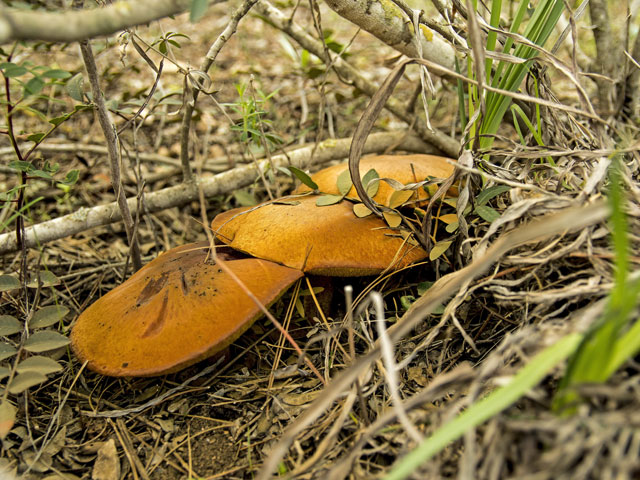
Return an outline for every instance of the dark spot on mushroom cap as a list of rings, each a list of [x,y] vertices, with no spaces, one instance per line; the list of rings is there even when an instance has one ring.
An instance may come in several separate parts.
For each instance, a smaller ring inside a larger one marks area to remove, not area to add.
[[[118,376],[154,376],[176,371],[223,350],[249,327],[260,314],[260,309],[230,277],[207,263],[209,245],[203,243],[187,245],[170,250],[148,264],[121,285],[98,300],[80,315],[71,333],[72,348],[81,361],[87,361],[89,368],[105,375]],[[270,262],[231,252],[220,256],[227,259],[227,265],[265,306],[271,304],[295,281],[302,276],[302,272]],[[217,292],[215,303],[206,293],[208,288]],[[221,251],[229,251],[229,247],[221,247]]]

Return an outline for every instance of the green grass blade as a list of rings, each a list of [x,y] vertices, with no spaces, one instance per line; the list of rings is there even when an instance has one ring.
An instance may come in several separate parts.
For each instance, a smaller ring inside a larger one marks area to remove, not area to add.
[[[493,28],[498,28],[502,9],[502,0],[492,0],[490,24]],[[486,48],[487,51],[495,51],[497,40],[497,31],[490,30],[487,35]],[[486,83],[491,84],[491,71],[493,63],[493,59],[488,56],[485,61]]]
[[[517,372],[508,384],[497,389],[471,406],[452,420],[442,426],[431,436],[421,443],[411,452],[395,464],[384,478],[388,480],[398,480],[405,479],[430,458],[444,448],[451,442],[459,438],[467,431],[479,425],[488,419],[510,406],[536,385],[556,366],[572,354],[581,342],[582,334],[574,333],[562,338],[533,357],[530,362]]]
[[[610,185],[609,198],[612,209],[611,221],[612,241],[615,257],[614,285],[610,294],[606,308],[601,318],[590,330],[570,361],[569,366],[554,400],[554,409],[571,413],[580,399],[573,386],[584,383],[605,382],[629,357],[637,352],[640,347],[640,337],[632,335],[637,333],[640,328],[637,320],[626,333],[622,333],[629,322],[629,318],[637,305],[640,293],[640,281],[628,282],[629,256],[629,244],[621,181],[619,160],[615,159],[609,171]]]

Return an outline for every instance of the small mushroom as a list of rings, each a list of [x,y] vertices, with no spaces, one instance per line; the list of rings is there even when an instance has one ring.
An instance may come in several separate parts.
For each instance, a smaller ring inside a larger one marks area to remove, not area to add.
[[[174,372],[223,350],[242,334],[261,314],[260,310],[242,289],[222,269],[208,261],[208,243],[196,243],[175,248],[161,255],[138,271],[128,280],[99,299],[80,315],[71,333],[72,348],[81,361],[87,361],[90,369],[108,376],[153,376]],[[228,248],[221,248],[217,253],[253,294],[265,305],[271,304],[294,282],[303,275],[301,271],[256,258],[248,258]]]
[[[213,220],[212,229],[223,243],[252,256],[268,260],[313,274],[337,276],[360,276],[377,274],[388,268],[397,269],[425,258],[427,254],[424,250],[407,242],[398,232],[388,228],[384,222],[376,217],[359,218],[354,215],[349,201],[321,207],[316,206],[317,196],[305,196],[262,205],[251,209],[241,208],[222,213]]]
[[[376,155],[363,157],[360,161],[359,168],[362,175],[366,174],[370,169],[375,169],[380,178],[390,178],[403,184],[416,183],[432,177],[439,178],[447,178],[454,172],[454,166],[447,162],[448,158],[433,155],[419,154],[411,155]],[[324,193],[336,195],[340,194],[337,185],[337,179],[340,174],[348,170],[348,164],[342,163],[321,170],[312,175],[311,179],[319,186],[318,190]],[[380,181],[377,192],[372,199],[383,205],[387,205],[389,198],[395,190],[384,181]],[[312,191],[307,185],[301,185],[293,192],[297,194]],[[418,189],[418,199],[423,200],[429,199],[429,195],[422,189]],[[359,198],[353,185],[347,195],[351,198]]]

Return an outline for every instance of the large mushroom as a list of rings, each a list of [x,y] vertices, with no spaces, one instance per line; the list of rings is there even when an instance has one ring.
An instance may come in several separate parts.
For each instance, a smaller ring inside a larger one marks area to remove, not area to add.
[[[358,218],[353,213],[350,203],[346,202],[320,207],[316,205],[317,196],[306,196],[298,198],[292,197],[284,201],[266,204],[250,209],[241,208],[222,213],[212,221],[212,230],[223,243],[252,256],[268,260],[312,274],[334,276],[361,276],[377,274],[388,268],[397,269],[425,258],[427,252],[409,243],[377,217]]]
[[[260,314],[260,310],[243,289],[221,269],[209,260],[209,244],[200,243],[182,246],[164,253],[137,272],[127,281],[102,297],[80,315],[71,334],[72,348],[81,361],[87,361],[88,368],[109,376],[151,376],[174,372],[223,350],[246,330]],[[216,252],[254,296],[264,305],[271,304],[304,273],[340,276],[375,275],[389,269],[398,269],[425,258],[427,253],[376,217],[356,218],[348,201],[320,207],[316,205],[317,194],[287,198],[249,209],[238,209],[220,214],[211,223],[218,240],[227,245],[217,247]],[[446,177],[453,168],[441,160],[433,164],[438,168],[424,170],[424,157],[432,164],[431,156],[385,157],[362,160],[362,169],[375,168],[381,177],[387,177],[403,183],[415,183],[430,177]],[[337,166],[318,173],[312,177],[324,192],[330,192],[344,166]],[[395,166],[404,165],[399,171],[387,170],[384,165],[392,161]],[[381,184],[378,195],[385,190]]]
[[[72,330],[71,345],[76,355],[92,370],[108,376],[152,376],[174,372],[223,350],[242,334],[260,315],[260,310],[244,291],[221,269],[208,259],[209,247],[207,243],[196,243],[175,248],[161,255],[146,265],[125,282],[99,299],[81,314]],[[270,305],[294,282],[302,276],[302,272],[260,259],[246,257],[228,248],[218,250],[217,255],[227,262],[230,269],[264,305]]]
[[[359,163],[359,169],[362,175],[371,170],[375,170],[380,178],[389,178],[403,184],[417,183],[432,178],[444,179],[450,176],[454,170],[454,166],[449,163],[451,159],[439,156],[423,154],[414,154],[410,155],[375,155],[363,157]],[[344,172],[348,172],[348,166],[345,162],[321,170],[312,175],[311,179],[318,185],[318,190],[324,193],[336,195],[340,194],[337,184],[338,176]],[[387,206],[389,198],[395,190],[384,181],[380,181],[377,192],[372,198],[377,202]],[[418,200],[426,200],[430,196],[422,189],[417,189],[417,196]],[[293,192],[297,194],[312,191],[309,187],[303,184]],[[353,185],[347,195],[351,198],[359,198]]]

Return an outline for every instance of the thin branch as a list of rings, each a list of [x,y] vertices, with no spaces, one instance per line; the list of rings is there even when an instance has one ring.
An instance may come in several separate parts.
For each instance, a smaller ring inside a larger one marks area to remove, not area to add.
[[[97,227],[120,221],[122,218],[116,202],[91,208],[82,208],[73,213],[26,228],[24,240],[27,247],[32,247],[79,233]],[[258,168],[264,170],[269,167],[269,161],[261,160],[256,164],[244,165],[222,173],[199,180],[206,197],[210,197],[252,184],[258,177]],[[196,182],[174,186],[145,194],[145,213],[151,213],[178,206],[197,200],[198,191]],[[428,153],[428,146],[415,137],[407,137],[403,131],[391,133],[379,133],[370,135],[365,148],[365,153],[380,153],[392,147],[414,151],[421,148]],[[313,159],[314,165],[345,158],[348,154],[351,138],[325,140],[316,147]],[[292,165],[301,168],[308,168],[310,156],[315,146],[308,146],[282,155],[273,156],[272,160],[274,167]],[[15,232],[0,234],[0,254],[15,251],[17,247]],[[137,212],[137,198],[129,198],[128,203],[130,211]]]
[[[192,181],[192,175],[189,158],[189,136],[192,117],[200,90],[203,86],[198,82],[193,82],[194,86],[193,91],[189,87],[189,83],[192,73],[191,71],[187,76],[185,84],[185,102],[180,131],[180,157],[183,170],[183,181]],[[233,13],[227,26],[212,45],[207,53],[198,73],[208,77],[207,73],[221,49],[235,32],[240,21],[250,10],[258,0],[245,0]]]
[[[123,186],[120,171],[120,159],[117,146],[118,140],[115,126],[111,120],[109,112],[105,104],[102,92],[100,88],[97,68],[89,41],[84,41],[79,45],[92,89],[92,99],[96,107],[98,118],[106,140],[109,156],[111,180],[125,228],[130,249],[132,264],[135,272],[142,267],[140,250],[135,232],[134,223]]]
[[[327,58],[321,43],[296,24],[290,21],[276,8],[266,0],[259,0],[256,7],[269,24],[286,33],[301,46],[327,64],[332,66],[342,79],[351,83],[362,92],[371,97],[377,92],[378,86],[363,77],[355,68],[338,56]],[[387,102],[385,108],[397,117],[409,125],[413,125],[413,128],[420,137],[451,157],[457,157],[461,146],[457,140],[436,129],[429,130],[421,118],[414,122],[414,116],[408,112],[401,102],[392,97]],[[449,71],[440,67],[442,72]]]
[[[513,248],[569,231],[578,230],[605,220],[609,214],[609,209],[604,201],[576,208],[569,208],[555,214],[545,216],[524,224],[500,236],[484,254],[473,260],[471,264],[455,272],[445,275],[435,282],[426,294],[418,299],[403,316],[400,320],[388,329],[389,337],[392,342],[397,342],[415,328],[426,316],[474,279],[481,275]],[[275,470],[285,456],[290,446],[304,429],[315,422],[333,403],[337,399],[350,389],[352,384],[369,365],[381,357],[380,343],[355,361],[349,368],[338,373],[312,404],[308,406],[301,415],[285,429],[279,441],[271,450],[256,479],[267,480]]]
[[[125,29],[183,12],[190,6],[192,0],[136,0],[134,1],[118,1],[106,7],[80,11],[56,12],[31,11],[0,7],[0,44],[16,41],[32,40],[36,41],[67,42],[80,41],[99,36],[110,35]]]

